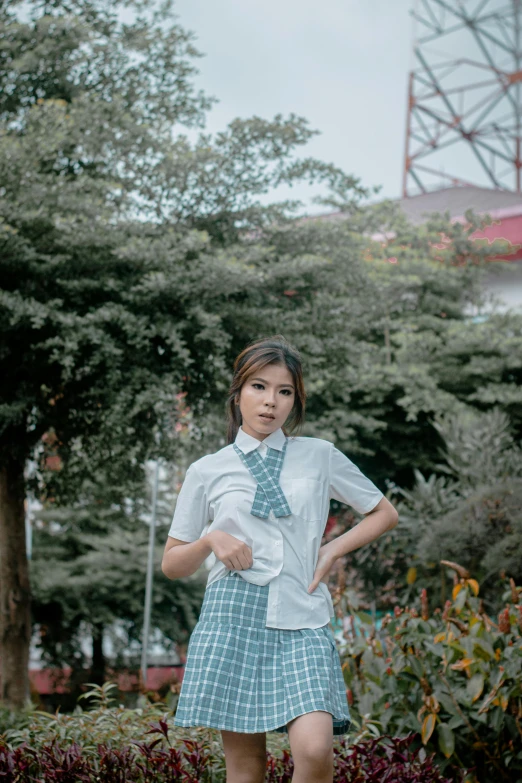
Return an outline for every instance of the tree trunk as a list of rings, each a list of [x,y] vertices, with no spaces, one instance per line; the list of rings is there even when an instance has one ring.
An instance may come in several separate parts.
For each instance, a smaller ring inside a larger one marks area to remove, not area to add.
[[[91,681],[99,685],[103,685],[105,678],[105,659],[103,651],[103,635],[104,627],[100,624],[94,624],[92,630],[92,656],[91,677]]]
[[[0,466],[0,678],[1,698],[8,707],[21,708],[29,696],[29,680],[28,676],[29,648],[31,633],[30,600],[30,590],[26,547],[25,510],[24,506],[25,496],[24,463],[13,459]]]

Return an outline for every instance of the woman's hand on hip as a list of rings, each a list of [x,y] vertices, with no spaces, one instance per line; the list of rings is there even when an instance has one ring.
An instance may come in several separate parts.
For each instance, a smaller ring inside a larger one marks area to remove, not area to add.
[[[307,593],[313,593],[321,581],[327,584],[328,580],[328,575],[332,567],[337,559],[328,548],[328,544],[320,548],[313,579],[308,588]]]

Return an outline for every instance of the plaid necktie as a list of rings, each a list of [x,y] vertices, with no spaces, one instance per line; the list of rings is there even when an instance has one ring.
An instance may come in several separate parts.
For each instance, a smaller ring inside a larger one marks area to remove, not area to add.
[[[233,447],[258,483],[251,511],[252,515],[262,518],[267,518],[271,508],[277,518],[291,515],[291,510],[282,489],[279,484],[279,479],[285,454],[288,439],[286,438],[281,451],[268,447],[265,459],[262,458],[257,448],[245,455],[234,442]]]

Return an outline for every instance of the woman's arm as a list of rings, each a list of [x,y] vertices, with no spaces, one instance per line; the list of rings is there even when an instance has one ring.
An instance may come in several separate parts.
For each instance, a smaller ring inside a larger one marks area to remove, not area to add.
[[[374,509],[366,514],[364,519],[355,526],[337,538],[329,542],[322,549],[330,550],[334,560],[371,542],[396,526],[398,522],[398,512],[388,499],[383,497]]]
[[[212,551],[228,570],[247,570],[253,566],[252,549],[246,543],[221,530],[215,530],[208,533],[195,542],[187,543],[169,536],[165,549],[162,564],[163,573],[170,579],[182,578],[195,572]]]
[[[383,497],[374,509],[366,514],[363,520],[342,535],[321,547],[318,558],[313,580],[308,589],[309,594],[314,591],[322,579],[331,569],[336,560],[346,554],[376,539],[389,530],[393,529],[398,524],[398,512],[388,499]]]
[[[195,541],[189,543],[169,536],[165,548],[161,566],[163,572],[168,578],[172,580],[189,576],[196,572],[201,565],[211,553],[213,551],[210,542],[210,532]]]

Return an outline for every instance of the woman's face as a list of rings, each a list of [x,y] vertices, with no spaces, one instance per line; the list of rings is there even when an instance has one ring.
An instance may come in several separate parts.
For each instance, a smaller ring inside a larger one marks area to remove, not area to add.
[[[244,383],[239,394],[239,405],[242,417],[242,427],[245,432],[255,438],[262,440],[283,425],[288,417],[293,407],[295,398],[295,390],[292,375],[285,365],[275,364],[269,364],[251,375]]]

